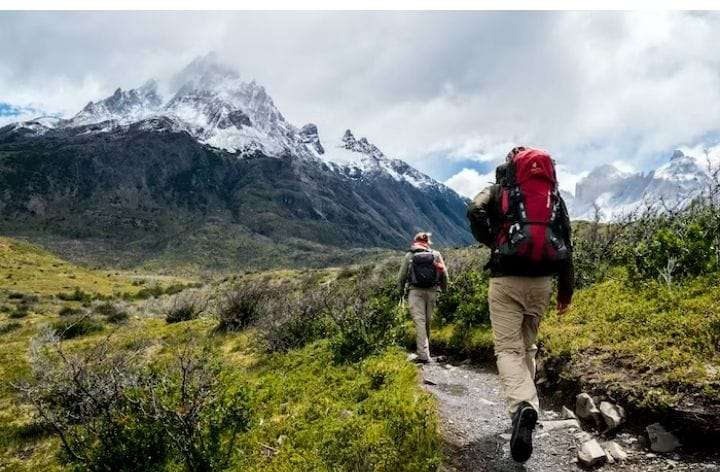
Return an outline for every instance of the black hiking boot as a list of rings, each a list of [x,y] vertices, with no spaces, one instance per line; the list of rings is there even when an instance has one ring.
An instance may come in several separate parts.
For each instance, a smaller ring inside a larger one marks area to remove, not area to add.
[[[532,442],[532,434],[538,419],[538,414],[532,405],[527,402],[522,402],[518,407],[512,418],[512,433],[510,443],[511,455],[514,461],[521,463],[526,462],[530,457],[533,451]]]

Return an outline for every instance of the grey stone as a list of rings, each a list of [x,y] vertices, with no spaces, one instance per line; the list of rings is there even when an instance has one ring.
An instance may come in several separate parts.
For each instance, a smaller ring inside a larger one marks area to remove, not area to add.
[[[626,418],[626,414],[624,408],[607,401],[602,401],[599,406],[599,410],[609,430],[613,430],[622,424]]]
[[[573,411],[568,408],[564,406],[563,406],[561,410],[560,417],[563,419],[577,419],[577,417]]]
[[[596,439],[592,439],[583,443],[578,452],[578,458],[580,463],[586,467],[591,467],[602,464],[607,463],[607,456],[605,450],[600,445]]]
[[[575,412],[578,417],[585,420],[589,419],[593,419],[597,417],[600,413],[592,397],[586,393],[580,393],[576,398],[576,405]]]
[[[411,353],[407,355],[407,361],[410,362],[414,362],[418,359],[418,355],[415,353]]]
[[[507,433],[503,433],[499,435],[501,439],[505,440],[506,441],[510,441],[511,437],[511,434]]]
[[[584,443],[591,440],[592,436],[588,433],[583,431],[576,432],[573,436],[576,441],[580,443]]]
[[[543,421],[540,423],[543,429],[543,431],[548,432],[561,429],[566,429],[571,428],[580,429],[580,425],[576,419],[571,419],[567,420]]]
[[[673,434],[669,432],[659,423],[654,423],[646,428],[650,442],[650,449],[655,452],[671,452],[682,445]]]
[[[623,461],[627,459],[628,455],[622,447],[614,441],[608,441],[603,446],[607,453],[611,455],[615,461]]]

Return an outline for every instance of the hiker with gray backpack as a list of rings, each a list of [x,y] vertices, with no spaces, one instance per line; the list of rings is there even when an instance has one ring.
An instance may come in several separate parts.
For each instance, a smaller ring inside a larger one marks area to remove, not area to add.
[[[539,403],[535,380],[536,341],[540,322],[549,305],[553,283],[553,276],[557,276],[557,309],[560,314],[570,307],[573,293],[573,265],[570,222],[567,209],[559,191],[554,161],[546,151],[516,147],[507,155],[506,162],[496,169],[496,183],[482,190],[469,205],[467,214],[473,234],[478,241],[490,249],[490,257],[486,268],[491,272],[488,298],[498,372],[508,403],[508,411],[512,417],[511,454],[516,462],[526,462],[532,454],[532,434],[538,419]]]
[[[441,254],[437,251],[431,249],[431,233],[421,232],[414,237],[409,250],[402,262],[398,278],[400,291],[404,294],[407,284],[408,288],[408,302],[416,333],[417,351],[417,361],[421,363],[427,363],[431,361],[430,352],[430,326],[438,293],[448,287],[448,274]]]

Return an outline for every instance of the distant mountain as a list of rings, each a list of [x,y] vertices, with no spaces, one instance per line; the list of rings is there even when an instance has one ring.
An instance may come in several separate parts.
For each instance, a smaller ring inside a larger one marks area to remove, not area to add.
[[[230,266],[285,265],[289,256],[297,264],[333,263],[335,251],[356,248],[401,248],[418,229],[433,231],[439,244],[467,244],[472,240],[464,217],[466,201],[453,191],[400,160],[389,158],[365,138],[356,139],[349,129],[337,142],[322,143],[317,127],[311,123],[299,128],[286,121],[265,89],[253,81],[244,83],[236,72],[209,55],[193,61],[170,82],[171,96],[162,98],[159,84],[152,80],[136,89],[115,91],[110,97],[89,103],[71,119],[38,119],[0,127],[0,231],[41,240],[77,257],[94,260],[108,250],[123,254],[116,262],[127,266],[157,260],[159,256],[181,261],[204,255],[195,265],[228,266],[218,258],[220,252],[229,253]]]
[[[603,220],[614,220],[648,207],[656,207],[662,205],[668,208],[677,208],[685,206],[704,192],[707,188],[710,181],[707,166],[694,157],[685,155],[682,151],[675,150],[668,162],[653,171],[646,173],[634,173],[622,172],[610,164],[597,167],[577,183],[574,197],[566,196],[572,217],[576,219],[592,220],[597,207]]]

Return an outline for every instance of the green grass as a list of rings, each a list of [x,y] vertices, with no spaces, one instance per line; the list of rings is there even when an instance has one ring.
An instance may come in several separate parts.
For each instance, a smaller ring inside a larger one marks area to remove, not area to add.
[[[545,349],[551,356],[569,358],[573,363],[586,369],[588,379],[635,392],[640,395],[660,396],[670,401],[683,393],[704,391],[717,399],[720,395],[720,356],[717,351],[720,346],[720,290],[715,279],[710,277],[695,279],[681,285],[668,286],[657,282],[648,282],[636,287],[625,276],[619,275],[577,293],[572,310],[562,317],[550,312],[541,329],[541,340]]]
[[[327,343],[323,341],[292,352],[264,359],[246,372],[254,392],[253,409],[258,416],[254,427],[243,439],[243,448],[249,452],[239,463],[240,469],[261,471],[330,470],[416,471],[433,470],[439,463],[439,439],[437,431],[437,415],[433,398],[418,388],[417,369],[406,362],[404,354],[395,348],[357,364],[336,364]]]
[[[163,286],[189,281],[175,277],[131,274],[127,273],[92,270],[69,263],[34,245],[14,239],[0,237],[0,297],[4,291],[9,294],[15,292],[44,295],[70,294],[77,291],[94,295],[107,296],[126,294],[131,296],[146,288],[137,281],[148,280],[157,285]]]
[[[155,360],[170,359],[173,354],[172,344],[184,339],[207,340],[221,352],[224,375],[239,386],[247,386],[251,392],[252,412],[251,429],[240,436],[234,461],[236,470],[275,471],[348,471],[371,470],[416,471],[435,470],[440,460],[438,417],[434,399],[420,387],[416,367],[406,362],[404,352],[393,348],[355,363],[337,362],[328,341],[324,340],[287,353],[270,355],[257,345],[257,335],[252,332],[215,334],[216,319],[206,316],[181,323],[168,324],[160,317],[142,317],[144,301],[131,297],[124,301],[131,315],[125,324],[112,325],[98,315],[63,343],[69,351],[83,351],[108,336],[117,350],[146,346],[145,352]],[[136,277],[81,268],[65,262],[36,247],[8,239],[1,239],[0,257],[9,264],[0,266],[0,303],[9,310],[0,314],[0,464],[13,471],[64,470],[58,459],[59,441],[38,423],[30,406],[22,402],[13,385],[30,375],[29,350],[32,338],[44,327],[63,324],[73,320],[75,315],[62,317],[58,314],[62,308],[78,309],[86,300],[60,300],[57,293],[72,293],[76,289],[95,298],[99,296],[116,301],[126,293],[136,293],[145,287]],[[271,284],[302,278],[319,283],[336,278],[340,269],[259,273],[248,276]],[[31,303],[26,317],[11,320],[10,314],[20,303]]]

